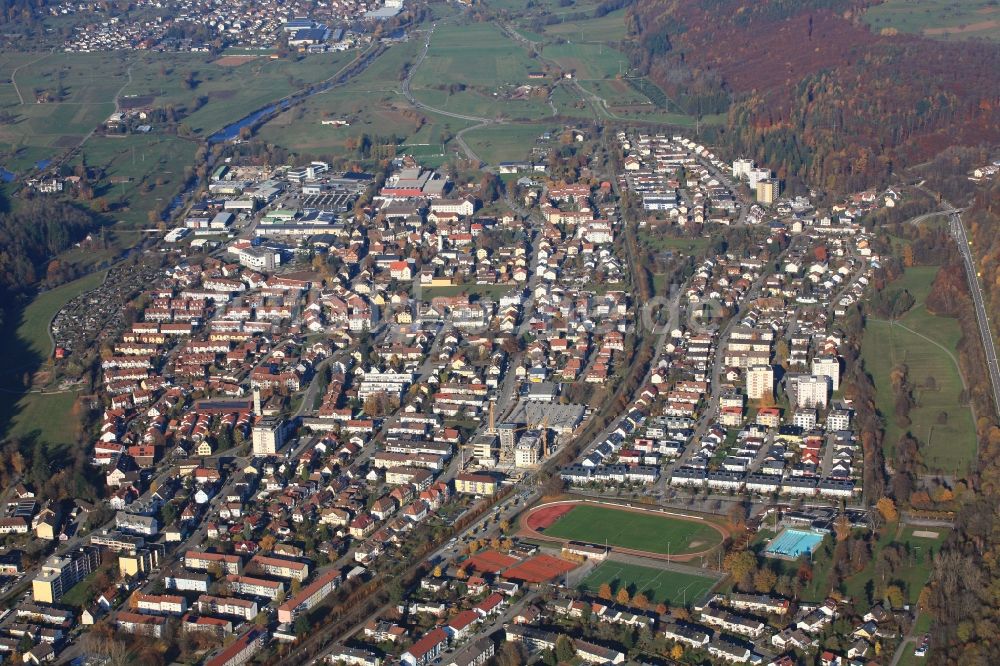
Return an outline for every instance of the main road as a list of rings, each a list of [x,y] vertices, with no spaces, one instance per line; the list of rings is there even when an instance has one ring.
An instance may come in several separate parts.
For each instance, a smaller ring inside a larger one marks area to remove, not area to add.
[[[1000,414],[1000,371],[994,338],[991,331],[982,288],[967,233],[961,218],[961,210],[942,198],[938,199],[940,210],[925,216],[930,217],[936,214],[945,214],[949,216],[950,231],[961,253],[976,316],[978,329],[982,343],[992,386],[993,401],[996,413]],[[915,187],[934,197],[940,196],[919,183]]]
[[[968,279],[970,292],[973,300],[979,332],[982,341],[988,369],[992,385],[993,398],[996,411],[1000,415],[1000,366],[998,362],[994,339],[990,329],[982,288],[972,254],[970,243],[959,211],[952,209],[950,216],[950,224],[951,232],[956,241],[962,256]]]

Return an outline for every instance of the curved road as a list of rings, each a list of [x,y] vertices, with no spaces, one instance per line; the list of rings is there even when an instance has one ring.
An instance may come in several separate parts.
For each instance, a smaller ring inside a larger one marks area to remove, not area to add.
[[[12,71],[10,77],[11,83],[19,99],[19,104],[24,105],[25,103],[22,95],[16,82],[16,76],[19,70],[36,63],[46,58],[54,52],[54,48],[53,50],[29,62],[21,64]]]
[[[468,131],[482,128],[494,124],[505,124],[502,120],[457,113],[435,107],[418,100],[411,92],[411,82],[414,74],[427,57],[432,36],[437,24],[436,22],[428,32],[424,42],[424,48],[414,63],[409,69],[405,78],[402,83],[402,93],[414,107],[444,116],[475,123],[475,125],[460,130],[454,137],[455,142],[470,160],[481,166],[485,163],[468,145],[464,139],[463,134]]]
[[[424,48],[414,63],[409,69],[406,77],[402,83],[402,91],[407,100],[416,107],[442,115],[458,119],[484,124],[489,124],[497,121],[486,118],[475,116],[456,113],[434,107],[417,100],[413,95],[410,89],[411,81],[414,73],[420,66],[426,58],[428,53],[431,39],[437,24],[435,23],[428,32],[424,44]]]

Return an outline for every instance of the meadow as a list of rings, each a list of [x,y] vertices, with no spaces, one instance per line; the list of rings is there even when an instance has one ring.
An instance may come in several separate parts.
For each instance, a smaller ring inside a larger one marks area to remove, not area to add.
[[[580,584],[580,588],[596,595],[603,584],[608,584],[614,594],[623,587],[628,591],[631,598],[640,592],[653,604],[663,603],[671,606],[692,605],[703,599],[715,584],[715,580],[705,576],[636,565],[610,560],[606,560],[597,566]]]
[[[603,44],[583,43],[571,43],[567,42],[558,44],[546,44],[542,52],[544,57],[557,63],[566,71],[571,72],[577,80],[600,79],[609,79],[621,74],[625,74],[629,67],[628,59],[620,52]]]
[[[516,124],[494,125],[470,130],[462,136],[470,148],[486,163],[495,165],[507,161],[520,161],[529,160],[532,147],[538,143],[540,137],[546,132],[553,132],[559,130],[559,124]]]
[[[907,549],[903,564],[897,571],[897,577],[889,582],[900,585],[904,591],[907,603],[914,604],[918,601],[920,592],[929,580],[933,567],[933,558],[939,551],[948,534],[947,528],[935,527],[912,527],[902,526],[897,530],[891,524],[876,544],[872,562],[876,561],[881,550],[891,544],[904,544]],[[870,590],[876,589],[875,581],[876,573],[874,564],[870,564],[861,572],[844,580],[845,593],[854,600],[860,610],[866,610],[871,604],[869,597]]]
[[[908,429],[919,441],[922,458],[929,469],[962,473],[976,456],[977,446],[974,424],[970,408],[959,400],[963,385],[954,352],[961,334],[958,322],[952,318],[935,316],[929,312],[924,304],[938,267],[934,266],[908,267],[903,275],[885,288],[890,290],[907,289],[915,298],[915,305],[898,321],[892,323],[868,317],[862,347],[866,369],[874,379],[876,391],[876,406],[886,419],[884,448],[890,459],[896,443]],[[902,363],[907,366],[911,383],[918,387],[914,392],[917,404],[910,412],[911,425],[905,430],[896,423],[894,412],[894,396],[889,375],[894,367]]]
[[[57,312],[67,303],[78,296],[99,286],[105,277],[104,271],[88,275],[37,295],[21,312],[17,319],[12,318],[3,329],[0,337],[6,341],[0,354],[0,359],[6,369],[14,371],[7,373],[0,387],[9,390],[21,384],[9,385],[9,380],[20,380],[20,372],[29,366],[25,363],[30,361],[30,367],[37,367],[38,363],[50,357],[54,351],[49,334],[50,322]]]
[[[340,52],[272,60],[266,57],[248,59],[237,67],[224,64],[206,53],[96,53],[4,54],[0,60],[0,76],[17,84],[0,88],[0,110],[12,115],[13,121],[0,126],[0,165],[19,174],[76,146],[115,111],[115,96],[119,94],[122,108],[147,105],[157,108],[171,107],[187,115],[181,123],[182,129],[196,136],[206,136],[258,108],[311,84],[327,79],[356,57],[354,53]]]
[[[257,135],[265,141],[279,145],[295,152],[318,155],[343,153],[349,140],[359,138],[362,134],[386,136],[391,134],[402,138],[408,143],[422,143],[435,145],[433,161],[443,161],[438,146],[448,137],[468,126],[470,122],[444,116],[413,107],[402,94],[401,83],[404,69],[416,56],[420,42],[416,39],[393,46],[374,61],[360,74],[345,85],[311,97],[295,107],[279,114],[259,128]],[[349,122],[348,126],[321,125],[323,119],[339,119]],[[401,147],[400,152],[409,152]]]
[[[895,29],[901,32],[921,34],[933,38],[954,40],[975,39],[1000,40],[1000,8],[994,0],[965,0],[958,2],[951,0],[888,0],[867,9],[862,17],[875,31]]]
[[[526,82],[528,72],[542,67],[527,51],[514,43],[496,27],[487,22],[465,25],[442,24],[435,29],[427,57],[414,77],[413,83],[415,87],[456,84],[492,87]]]
[[[546,35],[555,36],[578,42],[607,42],[624,40],[627,36],[625,25],[625,10],[621,9],[609,13],[602,17],[585,20],[563,22],[547,26],[545,30]]]
[[[8,370],[0,386],[6,397],[0,408],[0,438],[10,436],[30,437],[34,436],[56,447],[65,446],[75,441],[75,419],[68,418],[77,396],[78,391],[66,391],[55,393],[23,392],[25,374],[32,374],[53,352],[52,343],[48,333],[50,322],[59,309],[75,297],[100,285],[104,278],[105,272],[97,272],[51,290],[40,293],[20,312],[17,319],[11,319],[0,333],[4,343],[0,359]]]
[[[197,147],[195,143],[169,135],[141,135],[134,134],[118,137],[94,136],[70,163],[78,164],[85,160],[88,165],[102,165],[106,177],[95,184],[95,197],[104,199],[112,208],[110,214],[130,228],[156,228],[156,221],[150,218],[150,211],[158,213],[176,196],[184,182],[186,169],[192,168]]]

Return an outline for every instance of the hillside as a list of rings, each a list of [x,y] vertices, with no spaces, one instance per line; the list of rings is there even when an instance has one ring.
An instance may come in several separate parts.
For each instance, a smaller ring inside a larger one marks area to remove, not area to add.
[[[805,184],[837,190],[854,190],[883,183],[901,165],[922,162],[949,146],[1000,142],[1000,45],[988,43],[946,43],[912,35],[874,34],[860,16],[868,4],[857,0],[773,0],[753,3],[739,0],[640,0],[633,9],[633,25],[641,35],[632,60],[691,113],[717,113],[729,98],[728,129],[720,142],[771,166],[793,187]]]

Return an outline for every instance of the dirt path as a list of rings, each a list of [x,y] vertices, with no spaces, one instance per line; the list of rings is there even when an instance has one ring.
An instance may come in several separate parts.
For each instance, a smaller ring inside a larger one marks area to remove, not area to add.
[[[49,52],[36,59],[18,66],[11,73],[11,82],[19,99],[19,104],[24,106],[25,102],[20,91],[16,81],[16,75],[18,71],[27,66],[37,63],[51,55],[52,51]]]

